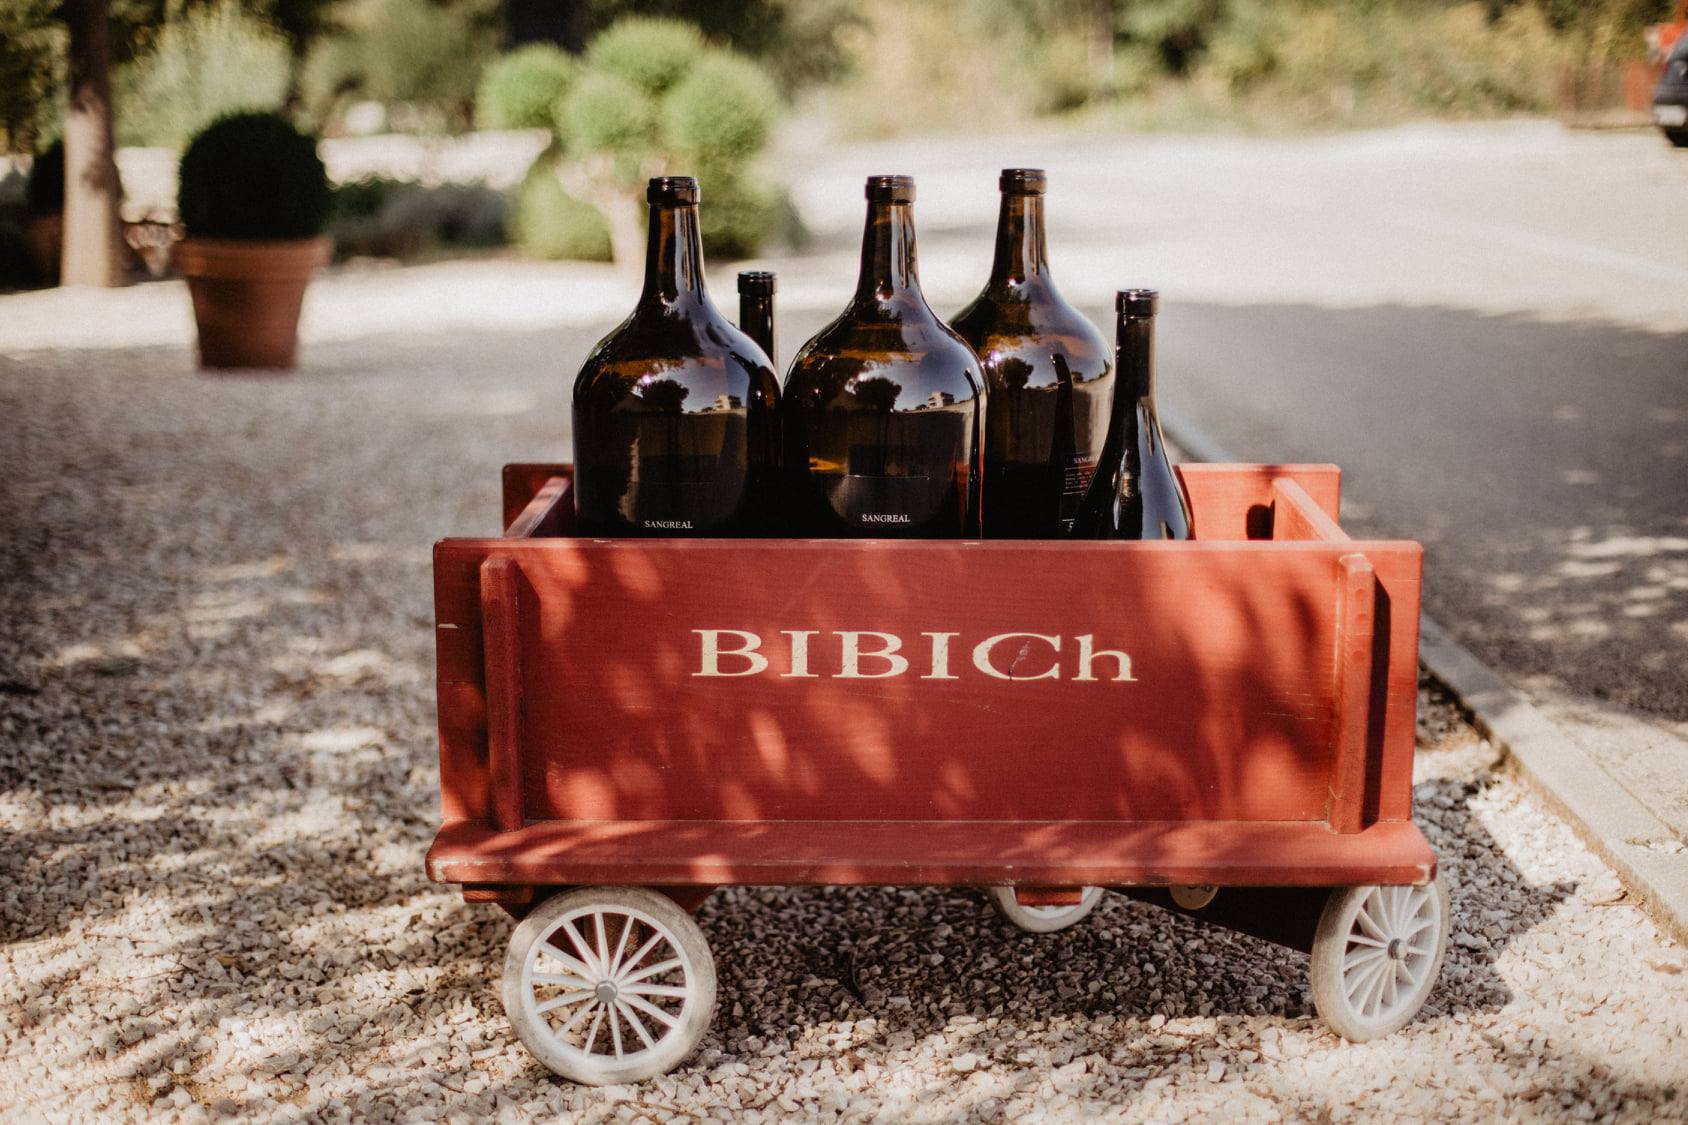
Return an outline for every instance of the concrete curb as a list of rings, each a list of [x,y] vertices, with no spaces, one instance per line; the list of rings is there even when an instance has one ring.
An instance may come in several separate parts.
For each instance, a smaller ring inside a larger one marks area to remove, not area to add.
[[[1517,691],[1460,644],[1435,620],[1421,616],[1419,661],[1429,675],[1443,685],[1477,728],[1515,767],[1521,779],[1576,831],[1580,838],[1616,872],[1654,920],[1677,944],[1688,945],[1688,853],[1656,853],[1646,843],[1675,839],[1673,831]],[[1217,462],[1236,461],[1219,442],[1177,412],[1161,410],[1161,422],[1169,441],[1195,460]]]

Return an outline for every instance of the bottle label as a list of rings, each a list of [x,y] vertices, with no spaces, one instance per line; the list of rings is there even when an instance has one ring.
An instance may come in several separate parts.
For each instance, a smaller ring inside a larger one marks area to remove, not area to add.
[[[908,528],[929,523],[939,516],[951,487],[949,479],[843,474],[826,482],[828,498],[835,513],[849,524],[866,528]]]
[[[1068,455],[1058,467],[1062,475],[1059,508],[1059,516],[1063,533],[1070,533],[1086,490],[1096,470],[1097,460],[1093,453]]]

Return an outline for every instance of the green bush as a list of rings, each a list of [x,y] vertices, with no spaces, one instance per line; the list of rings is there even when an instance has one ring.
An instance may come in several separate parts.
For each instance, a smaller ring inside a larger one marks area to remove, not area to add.
[[[761,69],[744,58],[720,52],[700,58],[662,101],[662,126],[672,148],[683,158],[701,168],[704,163],[736,167],[754,158],[765,147],[778,116],[780,98],[771,81]]]
[[[727,50],[707,45],[693,26],[675,21],[636,18],[614,25],[589,46],[584,73],[558,109],[558,131],[566,157],[574,163],[570,186],[584,185],[580,197],[606,214],[617,261],[632,262],[642,255],[644,232],[641,223],[645,179],[657,173],[690,174],[699,178],[703,201],[700,211],[705,249],[710,253],[753,254],[779,222],[778,194],[759,185],[753,165],[768,141],[780,110],[780,97],[771,79],[755,64]]]
[[[286,99],[291,78],[292,56],[286,38],[269,24],[243,10],[236,0],[221,0],[216,4],[193,8],[165,24],[151,53],[115,71],[114,78],[115,131],[119,144],[168,147],[180,149],[209,122],[238,111],[279,109]]]
[[[57,0],[0,0],[0,152],[30,152],[36,149],[42,135],[61,127],[63,91],[65,83],[65,29],[52,19],[58,7]]]
[[[559,109],[557,124],[565,149],[574,154],[605,153],[629,163],[624,175],[629,180],[639,179],[639,166],[659,142],[658,106],[647,94],[618,74],[589,70],[580,79]]]
[[[180,161],[178,209],[188,236],[214,238],[276,239],[311,237],[323,231],[330,211],[330,193],[326,173],[313,138],[303,135],[275,114],[247,113],[225,117],[210,125],[194,139]]]
[[[514,239],[526,256],[544,260],[573,260],[607,262],[613,259],[608,225],[599,211],[567,194],[546,162],[541,160],[518,188],[511,227]]]
[[[694,25],[676,20],[631,17],[620,21],[593,40],[587,51],[586,62],[590,70],[616,76],[654,98],[660,98],[683,77],[706,51],[704,40]]]
[[[475,117],[477,125],[486,128],[505,129],[554,128],[557,108],[571,88],[579,68],[577,63],[560,49],[549,44],[535,43],[517,49],[501,57],[484,71],[476,95]]]
[[[760,181],[751,179],[700,178],[700,234],[705,254],[734,258],[754,257],[768,237],[786,217],[782,210],[783,194]]]

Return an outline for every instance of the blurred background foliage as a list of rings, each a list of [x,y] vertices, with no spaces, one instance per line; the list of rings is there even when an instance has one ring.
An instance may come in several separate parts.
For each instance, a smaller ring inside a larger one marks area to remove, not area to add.
[[[232,110],[276,109],[322,137],[386,130],[439,139],[474,129],[520,129],[544,135],[545,152],[512,193],[382,179],[344,186],[338,222],[344,252],[424,254],[513,240],[535,257],[626,258],[634,230],[642,240],[642,180],[653,173],[693,173],[702,180],[705,244],[712,253],[753,254],[767,239],[800,239],[794,211],[762,156],[781,128],[813,145],[829,139],[1039,127],[1272,131],[1368,127],[1425,117],[1455,118],[1554,113],[1567,71],[1642,57],[1644,27],[1673,17],[1679,0],[109,0],[118,143],[180,149],[209,121]],[[61,129],[66,37],[55,0],[0,0],[0,152],[19,154],[0,186],[0,227],[30,154],[45,150]]]

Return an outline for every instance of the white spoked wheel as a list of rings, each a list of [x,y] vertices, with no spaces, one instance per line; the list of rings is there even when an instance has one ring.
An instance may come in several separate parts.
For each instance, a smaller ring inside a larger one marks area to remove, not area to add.
[[[1102,899],[1103,887],[1092,886],[1083,888],[1080,901],[1077,905],[1030,906],[1019,904],[1014,887],[989,887],[991,901],[1004,918],[1022,930],[1035,933],[1055,932],[1072,926],[1089,914]]]
[[[1335,889],[1322,913],[1314,939],[1311,961],[1311,991],[1318,1014],[1331,1029],[1352,1042],[1363,1042],[1392,1033],[1411,1021],[1433,990],[1444,959],[1450,926],[1449,893],[1441,874],[1426,886],[1359,886]]]
[[[552,897],[528,914],[513,932],[503,974],[503,999],[514,1030],[533,1055],[557,1074],[583,1084],[600,1085],[639,1081],[671,1071],[691,1053],[709,1026],[716,999],[716,972],[705,937],[690,916],[665,896],[641,887],[585,888]]]

